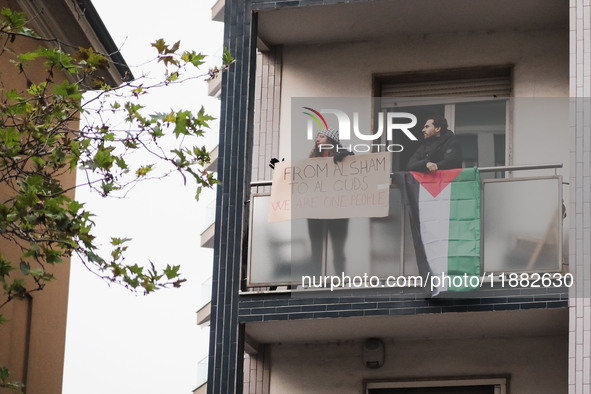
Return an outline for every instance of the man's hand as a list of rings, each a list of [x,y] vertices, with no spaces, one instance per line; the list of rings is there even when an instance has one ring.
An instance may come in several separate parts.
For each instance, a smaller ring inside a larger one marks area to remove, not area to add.
[[[431,172],[437,171],[438,169],[438,168],[437,164],[432,162],[428,162],[426,165],[427,169]]]

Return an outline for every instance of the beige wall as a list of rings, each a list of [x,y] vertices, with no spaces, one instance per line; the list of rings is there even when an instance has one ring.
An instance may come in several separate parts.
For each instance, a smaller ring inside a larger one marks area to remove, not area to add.
[[[270,392],[274,394],[324,393],[355,394],[363,393],[363,380],[430,378],[446,378],[487,377],[503,375],[510,376],[510,394],[558,394],[567,393],[567,366],[564,361],[568,356],[567,333],[563,336],[498,338],[439,339],[404,341],[385,339],[386,357],[384,367],[375,370],[364,368],[362,361],[362,342],[356,341],[325,344],[299,344],[273,345],[271,351],[272,362],[270,384]]]
[[[289,158],[302,156],[300,148],[292,146],[290,139],[291,121],[291,97],[372,97],[372,76],[380,74],[427,70],[441,70],[468,67],[503,65],[514,65],[513,94],[514,100],[510,113],[506,143],[507,165],[562,163],[564,167],[556,172],[567,181],[571,164],[570,150],[569,107],[569,37],[567,28],[556,30],[521,32],[473,32],[428,36],[411,36],[375,42],[297,46],[284,46],[283,52],[280,137],[279,157]],[[553,170],[515,172],[513,176],[533,176],[554,175]],[[563,200],[568,202],[570,198],[568,186],[563,188]],[[567,215],[563,225],[567,228],[571,215]]]
[[[570,307],[569,324],[569,393],[584,394],[591,392],[591,275],[590,268],[591,235],[589,229],[591,221],[591,174],[589,170],[591,163],[591,150],[589,122],[591,115],[589,100],[591,96],[591,7],[586,3],[570,2],[570,32],[571,36],[570,57],[571,72],[570,77],[570,95],[580,100],[586,100],[586,105],[578,106],[574,112],[570,140],[571,157],[570,192],[573,197],[570,201],[569,210],[572,218],[570,227],[571,239],[569,260],[571,264],[571,272],[577,272],[575,284],[570,290],[569,307]]]
[[[412,36],[380,41],[325,45],[287,46],[283,47],[283,58],[280,137],[280,157],[290,158],[290,127],[291,117],[290,98],[295,97],[372,97],[372,76],[377,74],[427,70],[437,70],[467,67],[514,64],[513,97],[568,97],[569,82],[568,31],[563,29],[546,31],[474,33],[470,32],[432,36]],[[513,164],[547,163],[550,159],[566,164],[562,174],[568,175],[569,149],[568,127],[558,131],[554,127],[541,130],[524,127],[528,121],[517,118],[513,128],[515,135],[513,139],[507,138],[508,149],[513,155]],[[531,149],[532,138],[538,143],[546,141],[539,149]]]

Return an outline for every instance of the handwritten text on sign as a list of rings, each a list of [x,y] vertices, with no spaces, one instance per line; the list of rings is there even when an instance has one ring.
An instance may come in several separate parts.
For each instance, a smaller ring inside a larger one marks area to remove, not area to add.
[[[324,158],[313,158],[289,162],[285,161],[276,164],[274,172],[269,217],[269,222],[273,222],[299,218],[341,218],[364,217],[388,217],[391,154],[384,152],[345,157],[341,162],[335,164],[332,157]]]

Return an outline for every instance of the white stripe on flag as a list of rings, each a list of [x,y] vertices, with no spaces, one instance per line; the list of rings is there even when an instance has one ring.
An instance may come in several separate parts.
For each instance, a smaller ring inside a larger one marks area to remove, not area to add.
[[[419,210],[420,230],[427,260],[432,276],[441,276],[442,273],[447,273],[448,265],[449,229],[451,190],[451,182],[435,198],[421,185],[419,188]],[[442,286],[434,291],[433,295],[437,295],[441,291],[446,291],[448,286]]]

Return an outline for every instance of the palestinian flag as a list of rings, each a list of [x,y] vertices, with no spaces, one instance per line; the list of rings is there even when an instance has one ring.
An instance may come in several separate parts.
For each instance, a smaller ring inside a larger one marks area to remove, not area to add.
[[[437,295],[440,291],[451,291],[472,290],[468,279],[473,276],[480,276],[480,180],[477,168],[463,169],[439,170],[432,173],[408,172],[400,172],[395,175],[402,192],[409,216],[418,266],[422,277],[427,280],[426,285],[430,289],[432,277],[449,278],[441,282],[441,286],[433,290],[433,295]]]

